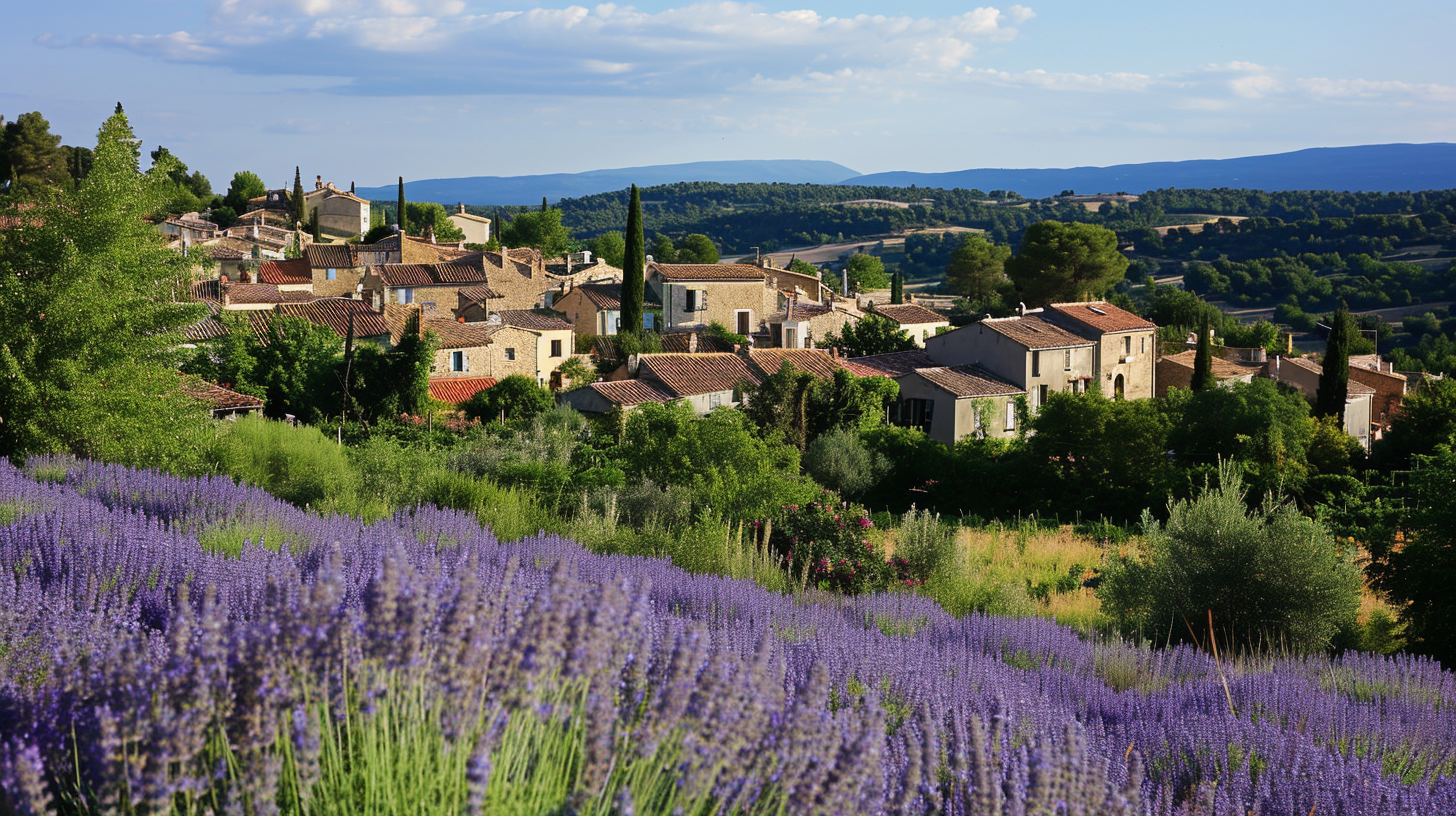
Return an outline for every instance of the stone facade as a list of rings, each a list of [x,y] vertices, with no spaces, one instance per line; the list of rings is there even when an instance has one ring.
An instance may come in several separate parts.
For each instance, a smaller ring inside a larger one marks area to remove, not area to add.
[[[332,183],[324,184],[321,179],[316,182],[315,189],[304,194],[306,212],[311,216],[317,212],[321,232],[341,236],[362,235],[370,229],[370,203],[348,191],[339,190]]]
[[[1102,300],[1087,302],[1053,304],[1042,313],[1045,319],[1079,336],[1094,341],[1093,373],[1103,394],[1110,397],[1119,396],[1129,399],[1150,399],[1157,391],[1157,325]]]
[[[1051,393],[1066,391],[1083,391],[1094,378],[1096,343],[1057,329],[1034,315],[1024,317],[989,319],[931,337],[926,342],[926,352],[938,363],[945,366],[978,365],[1025,391],[1033,410],[1037,409]]]

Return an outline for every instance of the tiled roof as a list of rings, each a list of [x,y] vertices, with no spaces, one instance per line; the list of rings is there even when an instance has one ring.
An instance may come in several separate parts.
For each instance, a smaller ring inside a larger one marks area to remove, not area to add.
[[[467,401],[477,393],[483,390],[493,387],[497,382],[495,378],[487,377],[454,377],[429,380],[428,385],[430,395],[433,399],[448,403],[457,404]]]
[[[488,299],[495,299],[502,296],[493,290],[487,285],[484,284],[465,287],[458,290],[458,295],[464,298],[469,302],[481,304],[485,304]]]
[[[455,263],[442,263],[438,264],[387,264],[376,267],[376,274],[387,285],[393,287],[421,287],[439,285],[465,285],[486,283],[486,275],[484,270],[463,264]]]
[[[231,283],[224,290],[232,303],[244,305],[269,304],[281,303],[285,300],[275,284],[264,283]]]
[[[234,391],[216,384],[184,378],[181,390],[188,395],[209,405],[215,411],[231,411],[249,409],[261,409],[265,402],[259,398]]]
[[[285,315],[303,318],[315,324],[328,327],[342,338],[347,337],[349,329],[349,314],[353,313],[354,334],[356,338],[381,336],[390,334],[390,328],[383,315],[363,301],[339,298],[328,298],[302,304],[281,304],[271,312],[264,312],[263,315]]]
[[[807,320],[834,312],[833,305],[800,301],[791,298],[784,311],[777,312],[769,318],[769,322],[794,321]]]
[[[1211,371],[1216,379],[1225,379],[1251,375],[1259,372],[1261,367],[1244,366],[1214,355],[1211,358]],[[1184,367],[1192,370],[1197,350],[1188,350],[1175,354],[1163,356],[1160,363],[1165,362]]]
[[[959,398],[974,397],[1007,396],[1023,394],[1024,390],[997,377],[985,369],[975,365],[963,365],[952,367],[917,368],[912,372]]]
[[[740,385],[757,386],[763,380],[743,356],[731,353],[687,354],[641,354],[639,377],[654,379],[667,388],[674,396],[681,397],[731,390]]]
[[[623,380],[612,382],[598,382],[584,386],[592,389],[613,404],[628,406],[649,403],[665,403],[674,399],[673,395],[641,380]]]
[[[591,283],[582,284],[577,287],[588,300],[599,310],[621,310],[620,296],[622,287],[620,283]]]
[[[890,304],[874,306],[874,313],[884,316],[901,325],[906,325],[932,323],[948,323],[947,317],[925,307],[915,304]]]
[[[490,324],[482,322],[468,322],[421,315],[421,331],[435,334],[441,349],[477,348],[491,344],[491,337],[499,328],[499,324]],[[392,341],[398,343],[403,334],[410,316],[419,312],[414,306],[386,303],[384,315],[390,329]]]
[[[821,378],[832,378],[837,371],[845,368],[837,357],[824,350],[775,348],[750,350],[749,355],[752,361],[765,376],[777,373],[785,361],[796,369],[807,372]]]
[[[593,341],[591,354],[599,359],[608,360],[621,360],[620,351],[613,336],[597,336]]]
[[[730,353],[734,352],[734,343],[706,333],[695,327],[674,327],[663,332],[660,337],[663,352],[676,353],[688,353],[692,347],[692,338],[696,335],[696,351],[700,353],[717,352]]]
[[[849,359],[849,362],[856,364],[863,368],[875,371],[881,376],[898,377],[920,368],[932,368],[938,365],[923,349],[914,349],[906,351],[881,354]]]
[[[573,328],[572,324],[558,316],[530,310],[503,310],[498,313],[506,325],[537,331],[569,330]]]
[[[220,338],[228,335],[230,331],[227,325],[214,316],[210,316],[187,327],[183,331],[184,338],[192,342],[200,342]]]
[[[823,284],[818,277],[771,267],[763,270],[766,276],[776,288],[792,294],[796,287],[812,298],[818,298]]]
[[[276,285],[311,285],[313,281],[310,263],[307,259],[295,259],[279,261],[273,260],[262,262],[259,267],[259,278],[261,282]]]
[[[358,266],[357,255],[352,244],[311,244],[305,247],[305,256],[310,267],[317,269],[325,269],[329,268],[340,269],[354,268]]]
[[[1306,358],[1284,357],[1278,362],[1282,365],[1292,365],[1321,376],[1323,372],[1322,366]],[[1377,391],[1372,387],[1354,380],[1348,380],[1347,394],[1373,394]],[[1186,354],[1195,352],[1183,352]]]
[[[1050,323],[1035,315],[1029,315],[1012,318],[989,318],[975,324],[958,329],[958,331],[974,331],[981,327],[994,331],[1030,349],[1046,349],[1088,346],[1093,345],[1091,341],[1073,334]]]
[[[448,215],[452,218],[462,218],[466,220],[489,224],[492,219],[467,212],[455,212]]]
[[[1055,312],[1077,321],[1103,333],[1115,333],[1129,331],[1157,330],[1157,326],[1151,322],[1132,313],[1104,301],[1091,302],[1063,303],[1051,304],[1049,308]]]
[[[763,281],[765,277],[763,269],[751,264],[653,264],[662,279],[684,281]]]

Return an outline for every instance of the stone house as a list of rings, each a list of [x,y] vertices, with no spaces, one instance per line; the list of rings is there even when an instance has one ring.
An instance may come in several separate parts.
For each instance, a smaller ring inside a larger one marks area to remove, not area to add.
[[[260,398],[238,392],[213,383],[188,378],[184,378],[181,388],[182,392],[207,406],[211,418],[234,420],[238,417],[261,412],[264,407],[264,401]]]
[[[457,212],[449,215],[449,220],[464,233],[464,242],[471,244],[485,244],[489,242],[490,236],[491,219],[466,212],[464,204],[459,204]]]
[[[818,303],[829,303],[833,298],[833,290],[824,284],[819,277],[779,268],[764,263],[760,266],[770,287],[778,291],[787,299],[796,297],[802,301],[810,301]]]
[[[1372,420],[1376,428],[1375,439],[1379,439],[1384,431],[1389,430],[1390,420],[1398,411],[1408,388],[1408,377],[1395,371],[1392,364],[1383,362],[1378,355],[1354,355],[1350,359],[1349,379],[1370,387],[1375,391],[1372,409]]]
[[[508,338],[519,338],[515,345],[502,347],[502,363],[522,363],[522,370],[514,373],[530,373],[540,384],[560,388],[560,378],[556,371],[574,355],[574,327],[558,316],[537,311],[506,309],[496,314],[503,330],[509,330],[509,334],[496,341],[497,346]]]
[[[734,333],[747,336],[757,333],[762,322],[779,308],[777,290],[769,286],[763,268],[750,264],[660,264],[653,262],[647,268],[647,285],[663,305],[664,324],[667,328],[718,323]]]
[[[850,359],[850,368],[862,376],[878,375],[893,378],[901,388],[897,402],[892,408],[890,418],[893,424],[921,429],[933,438],[951,446],[964,438],[1013,437],[1018,433],[1017,400],[1027,392],[977,365],[941,366],[922,349]]]
[[[1190,389],[1197,350],[1187,350],[1174,354],[1165,354],[1156,362],[1156,396],[1165,397],[1172,388]],[[1213,355],[1210,360],[1210,369],[1216,383],[1225,387],[1235,382],[1251,382],[1254,377],[1262,372],[1262,366],[1244,365]]]
[[[339,190],[332,182],[326,184],[318,176],[314,190],[304,193],[305,212],[308,217],[317,216],[321,232],[339,236],[364,235],[370,228],[370,202],[355,195],[351,187],[350,191]]]
[[[551,305],[554,310],[562,313],[580,334],[594,336],[609,336],[617,334],[621,327],[621,282],[611,283],[586,283],[570,288]]]
[[[437,345],[429,374],[431,380],[458,377],[495,376],[492,355],[492,335],[497,327],[481,323],[466,323],[420,311],[414,307],[387,303],[385,313],[390,328],[392,344],[398,345],[408,327],[410,318],[419,314],[421,332],[434,335]]]
[[[641,355],[638,359],[637,380],[670,395],[674,399],[685,399],[698,414],[705,415],[720,407],[741,405],[746,390],[762,383],[762,375],[750,362],[747,355],[731,353],[709,353],[689,354],[663,353]]]
[[[608,413],[616,407],[628,412],[646,403],[665,404],[676,400],[673,395],[650,383],[642,380],[622,380],[610,382],[595,382],[572,390],[561,395],[560,402],[582,413]]]
[[[359,297],[359,287],[362,282],[365,270],[353,243],[337,244],[310,244],[304,247],[304,258],[309,268],[312,281],[312,292],[321,297],[330,296]]]
[[[767,318],[771,346],[785,348],[815,348],[817,343],[828,334],[840,334],[845,326],[857,322],[862,315],[847,301],[808,302],[792,297],[785,302],[784,307]]]
[[[356,342],[369,342],[386,349],[392,346],[393,339],[392,330],[384,314],[373,309],[363,301],[339,298],[329,298],[303,303],[287,303],[274,306],[271,310],[248,312],[248,318],[255,334],[261,339],[266,337],[269,324],[279,316],[297,317],[331,330],[341,339],[347,339],[351,331]]]
[[[258,278],[262,283],[275,285],[282,292],[303,292],[314,294],[314,281],[309,261],[305,259],[263,261],[258,268]]]
[[[876,305],[872,308],[873,313],[891,320],[915,342],[917,346],[925,347],[927,341],[943,328],[948,329],[950,324],[946,316],[920,305],[912,303],[898,304]]]
[[[1366,452],[1370,452],[1373,439],[1372,422],[1376,390],[1352,378],[1348,382],[1343,422],[1346,432],[1359,441]],[[1275,356],[1265,366],[1264,375],[1297,390],[1312,402],[1316,399],[1322,366],[1306,358],[1298,358]]]
[[[243,273],[242,280],[235,282],[226,277],[194,283],[190,289],[191,300],[204,303],[218,310],[237,311],[270,310],[279,304],[290,303],[303,303],[316,299],[308,291],[281,291],[276,284],[252,282],[250,273]]]
[[[1051,304],[1042,314],[1046,320],[1094,342],[1093,372],[1104,396],[1133,399],[1151,398],[1156,391],[1157,325],[1134,314],[1104,301]]]
[[[544,288],[549,285],[542,276],[526,277],[521,270],[531,268],[506,258],[504,267],[497,253],[470,253],[449,262],[387,264],[370,267],[362,279],[364,290],[375,303],[419,304],[423,309],[448,313],[471,304],[486,306],[488,311],[502,309],[529,310],[540,305]],[[462,290],[471,289],[478,297],[461,300]],[[462,313],[452,315],[471,319],[480,315]]]
[[[1067,331],[1045,320],[1038,313],[1029,312],[1019,316],[1004,318],[990,318],[926,339],[926,353],[939,365],[947,367],[975,365],[1026,392],[1032,411],[1038,410],[1052,393],[1065,391],[1084,392],[1095,377],[1094,357],[1096,343]]]

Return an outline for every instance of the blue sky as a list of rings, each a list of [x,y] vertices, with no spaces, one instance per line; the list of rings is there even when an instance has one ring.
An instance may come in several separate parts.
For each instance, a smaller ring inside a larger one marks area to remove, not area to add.
[[[1449,0],[1152,2],[1047,0],[983,7],[945,2],[653,2],[583,6],[510,0],[53,0],[11,4],[0,39],[0,114],[41,110],[68,143],[86,143],[119,99],[148,148],[160,142],[223,189],[234,170],[253,169],[272,185],[290,181],[294,165],[339,183],[384,184],[396,178],[546,173],[701,160],[799,158],[834,160],[861,172],[958,170],[975,167],[1053,167],[1251,155],[1319,146],[1456,140],[1456,4]]]

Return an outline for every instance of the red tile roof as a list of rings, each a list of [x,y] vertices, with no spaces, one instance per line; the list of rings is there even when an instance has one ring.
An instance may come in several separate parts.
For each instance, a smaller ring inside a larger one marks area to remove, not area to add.
[[[763,269],[751,264],[652,264],[664,280],[689,281],[762,281],[766,279]]]
[[[1283,365],[1290,365],[1301,368],[1314,374],[1322,376],[1323,372],[1322,365],[1318,364],[1307,358],[1283,357],[1279,362]],[[1350,379],[1347,390],[1347,394],[1376,394],[1375,388]],[[1270,371],[1275,368],[1271,364]]]
[[[569,330],[573,328],[572,324],[558,316],[530,310],[500,310],[499,314],[503,323],[510,326],[536,331]]]
[[[477,393],[494,386],[497,382],[495,378],[487,377],[455,377],[451,378],[430,379],[428,385],[430,396],[436,400],[454,404],[458,404],[467,401]]]
[[[392,287],[417,287],[480,284],[487,282],[485,270],[460,263],[442,263],[440,264],[386,264],[376,267],[376,273],[385,284]]]
[[[192,342],[200,342],[215,339],[226,336],[230,333],[229,327],[215,316],[210,316],[189,326],[183,330],[184,338]]]
[[[963,365],[952,367],[916,368],[913,373],[919,376],[959,398],[975,397],[1008,396],[1024,394],[1024,390],[997,377],[985,369],[975,365]]]
[[[695,327],[673,327],[665,330],[660,336],[663,352],[676,353],[688,353],[693,346],[693,338],[696,337],[696,351],[700,353],[717,352],[730,353],[734,351],[734,343],[708,334]]]
[[[347,337],[349,329],[349,314],[353,314],[354,337],[359,338],[390,335],[390,328],[383,315],[363,301],[339,298],[327,298],[303,304],[280,304],[271,312],[263,312],[262,315],[285,315],[303,318],[315,324],[328,327],[342,338]]]
[[[613,404],[628,406],[649,403],[665,403],[674,399],[673,395],[641,380],[621,380],[623,381],[590,383],[587,387],[592,389]]]
[[[832,378],[837,371],[846,368],[839,359],[825,350],[807,349],[776,349],[754,349],[749,352],[751,360],[764,376],[777,373],[785,362],[796,369],[807,372],[821,378]]]
[[[1253,375],[1258,373],[1262,370],[1262,366],[1243,366],[1215,355],[1210,360],[1212,374],[1217,379],[1226,379]],[[1192,371],[1197,350],[1190,350],[1163,356],[1159,361],[1159,365],[1166,363],[1186,368]]]
[[[421,330],[435,335],[441,349],[477,348],[490,345],[492,336],[501,326],[482,322],[466,322],[440,317],[431,317],[429,311],[421,314]],[[385,318],[390,327],[393,342],[398,343],[403,334],[410,316],[418,311],[415,307],[396,304],[385,304]]]
[[[1089,346],[1094,342],[1071,333],[1052,324],[1035,315],[1007,318],[989,318],[962,328],[957,331],[977,330],[979,326],[994,331],[1030,349],[1044,349]]]
[[[1059,303],[1049,305],[1049,309],[1103,333],[1116,333],[1130,331],[1150,331],[1158,329],[1155,324],[1132,313],[1104,301],[1093,302]]]
[[[763,378],[741,355],[730,353],[688,354],[641,354],[639,377],[657,381],[677,398],[730,390],[740,385],[758,386]]]
[[[234,391],[216,384],[196,380],[184,379],[181,391],[192,397],[209,405],[213,411],[233,411],[264,408],[264,401],[259,398]]]
[[[479,304],[483,304],[489,299],[495,299],[503,296],[493,290],[488,285],[482,284],[472,286],[464,287],[458,290],[458,295],[462,297],[467,301]]]
[[[313,281],[310,263],[307,259],[295,259],[279,261],[275,260],[264,261],[259,267],[259,280],[263,283],[278,285],[311,285]]]
[[[873,311],[901,325],[936,323],[948,323],[948,317],[918,304],[888,304],[875,306]]]
[[[881,376],[898,377],[919,368],[932,368],[938,365],[923,349],[914,349],[908,351],[888,353],[850,359],[849,362],[866,369],[872,370]]]
[[[346,269],[359,267],[355,245],[346,243],[344,244],[309,244],[304,248],[306,261],[311,268],[320,269],[332,268],[337,269]]]
[[[577,289],[599,310],[621,310],[620,296],[621,292],[621,283],[588,283],[579,285]]]

